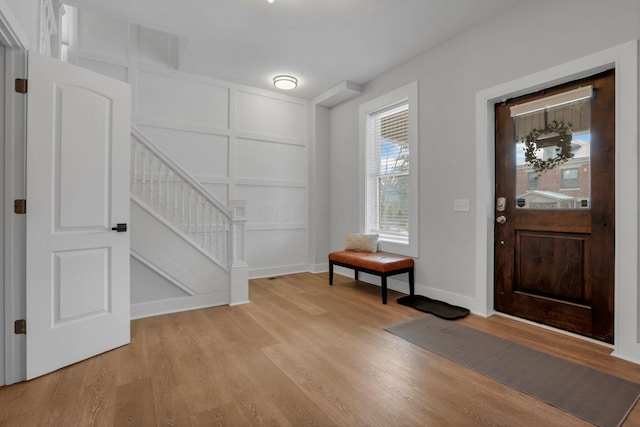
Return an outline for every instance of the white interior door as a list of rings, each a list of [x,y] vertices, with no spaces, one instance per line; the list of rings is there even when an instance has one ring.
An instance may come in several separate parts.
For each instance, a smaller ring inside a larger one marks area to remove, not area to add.
[[[128,84],[31,52],[28,57],[27,150],[26,300],[27,304],[26,367],[27,380],[33,378],[128,343],[130,339],[129,233],[111,230],[118,223],[129,223],[129,177],[131,92]]]

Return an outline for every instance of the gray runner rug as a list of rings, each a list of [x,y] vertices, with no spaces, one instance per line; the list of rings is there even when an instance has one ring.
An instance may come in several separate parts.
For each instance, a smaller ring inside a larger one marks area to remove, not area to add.
[[[605,427],[621,425],[637,401],[640,396],[640,384],[636,383],[571,362],[460,324],[431,316],[426,316],[386,328],[390,332],[412,343],[471,369],[594,424]]]

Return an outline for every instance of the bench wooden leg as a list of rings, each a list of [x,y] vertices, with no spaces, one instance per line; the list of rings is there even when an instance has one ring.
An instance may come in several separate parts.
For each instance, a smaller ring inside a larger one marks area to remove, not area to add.
[[[333,262],[330,261],[329,264],[329,284],[332,285],[333,285],[333,269],[334,267]]]
[[[387,304],[387,279],[386,275],[382,275],[381,277],[382,297],[382,302],[383,304]]]
[[[355,274],[354,275],[354,279],[357,281],[359,278],[359,271],[356,269],[354,269]]]
[[[411,268],[408,273],[409,275],[409,281],[410,291],[410,295],[414,295],[415,290],[414,281],[414,270],[415,269]]]

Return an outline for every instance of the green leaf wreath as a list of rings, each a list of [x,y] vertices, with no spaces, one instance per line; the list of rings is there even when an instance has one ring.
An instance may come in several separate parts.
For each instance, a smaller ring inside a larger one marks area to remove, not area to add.
[[[525,145],[524,151],[526,164],[532,167],[539,175],[554,168],[560,164],[564,163],[574,156],[571,145],[572,137],[572,125],[563,121],[557,121],[555,120],[543,129],[533,129],[528,135],[524,136],[521,140]],[[559,141],[555,149],[556,153],[555,157],[550,157],[546,159],[541,159],[536,157],[536,151],[542,147],[538,147],[538,138],[543,135],[554,134],[558,135]]]

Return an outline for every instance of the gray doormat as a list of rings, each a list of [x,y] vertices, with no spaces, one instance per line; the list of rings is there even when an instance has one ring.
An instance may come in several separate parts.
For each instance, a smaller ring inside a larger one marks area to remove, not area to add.
[[[430,316],[426,316],[386,328],[390,332],[410,342],[487,376],[495,380],[599,426],[610,427],[621,425],[640,397],[640,385],[606,373],[562,359],[469,327]]]
[[[467,316],[471,312],[467,309],[462,307],[452,305],[442,301],[436,300],[420,295],[409,295],[398,298],[397,301],[400,304],[412,307],[420,311],[430,313],[442,318],[449,320],[453,320]]]

